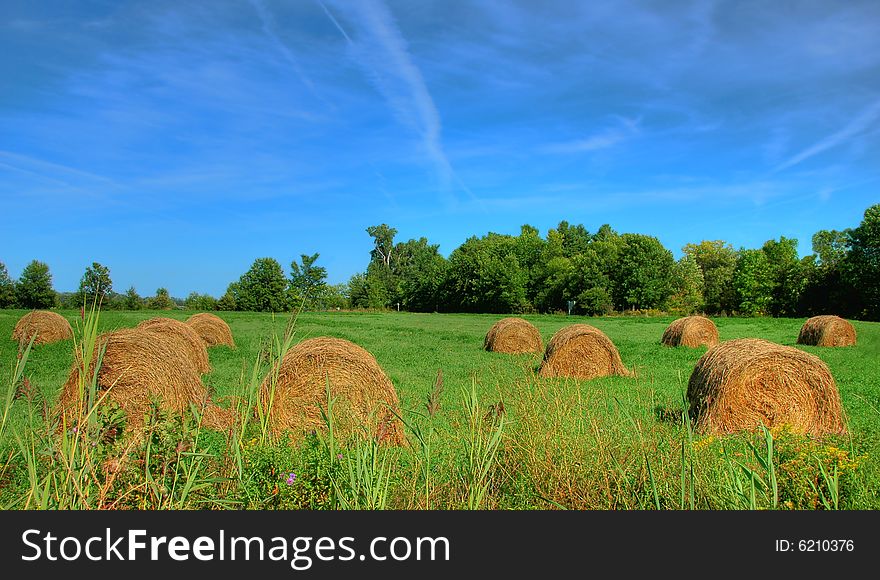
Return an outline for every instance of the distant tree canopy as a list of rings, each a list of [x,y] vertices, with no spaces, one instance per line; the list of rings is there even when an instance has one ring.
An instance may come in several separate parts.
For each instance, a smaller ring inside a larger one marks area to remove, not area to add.
[[[217,309],[217,300],[208,294],[200,294],[196,292],[191,292],[184,301],[184,307],[189,310],[208,311]]]
[[[112,291],[112,282],[110,276],[110,272],[108,268],[94,261],[91,265],[87,267],[81,279],[77,296],[80,305],[85,305],[90,308],[93,304],[99,304],[103,302],[105,297],[109,295]]]
[[[165,287],[161,287],[156,290],[156,294],[154,296],[147,299],[145,305],[147,309],[160,310],[168,310],[176,308],[173,300],[170,296],[169,292]]]
[[[15,285],[14,281],[9,276],[6,266],[0,261],[0,308],[10,308],[14,306],[16,302]]]
[[[317,306],[324,307],[327,272],[325,268],[320,266],[314,266],[319,257],[319,253],[311,255],[301,254],[301,263],[291,262],[291,275],[289,284],[290,298],[293,306],[298,308],[301,303],[306,310]]]
[[[273,258],[266,257],[256,259],[249,270],[242,275],[237,283],[230,286],[229,290],[232,294],[236,309],[247,311],[280,312],[287,311],[290,304],[288,292],[288,281],[280,264]]]
[[[493,233],[469,237],[446,258],[425,237],[396,242],[397,230],[385,223],[365,228],[372,241],[366,270],[352,275],[346,284],[327,285],[327,269],[316,264],[320,254],[300,254],[300,261],[292,261],[289,279],[276,259],[259,257],[219,299],[192,292],[182,304],[189,309],[282,312],[302,307],[317,309],[358,308],[397,309],[426,312],[479,312],[492,313],[569,312],[591,315],[630,310],[662,310],[686,314],[694,313],[784,316],[808,316],[831,313],[852,318],[880,321],[880,203],[867,208],[859,226],[842,230],[820,230],[812,236],[812,254],[799,259],[795,238],[768,239],[760,248],[734,248],[723,240],[704,240],[684,246],[679,260],[655,237],[634,233],[619,233],[606,223],[593,234],[582,225],[562,221],[543,238],[535,227],[523,224],[518,235]],[[49,308],[58,302],[47,264],[33,260],[15,283],[0,262],[0,307]],[[108,268],[94,262],[83,275],[78,296],[109,295],[109,308],[175,308],[175,303],[164,287],[157,290],[156,295],[143,301],[132,286],[124,295],[113,293]],[[62,302],[68,307],[73,293],[65,293]]]
[[[57,295],[52,285],[52,278],[48,265],[34,259],[24,269],[15,287],[16,305],[22,308],[31,309],[46,309],[55,306],[57,299]]]

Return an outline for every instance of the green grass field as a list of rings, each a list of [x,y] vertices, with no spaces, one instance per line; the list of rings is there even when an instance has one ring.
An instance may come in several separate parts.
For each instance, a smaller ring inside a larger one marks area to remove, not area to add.
[[[296,321],[295,341],[321,335],[349,339],[371,352],[396,386],[404,418],[432,444],[423,447],[411,430],[409,449],[348,449],[337,465],[318,439],[296,447],[259,440],[252,430],[238,442],[209,431],[194,436],[190,428],[167,417],[152,442],[156,449],[129,448],[133,460],[112,486],[101,480],[90,483],[104,490],[103,507],[224,507],[259,509],[324,508],[356,505],[336,500],[347,493],[361,497],[377,481],[386,507],[410,509],[479,507],[493,509],[728,509],[749,508],[808,509],[876,509],[880,501],[880,324],[855,322],[859,346],[843,348],[798,347],[825,360],[838,384],[851,433],[819,442],[774,429],[772,452],[761,434],[723,438],[692,436],[682,414],[688,377],[705,348],[668,348],[658,342],[671,317],[621,317],[589,318],[543,315],[523,316],[538,327],[546,343],[558,328],[581,321],[602,329],[617,346],[624,363],[638,372],[635,378],[614,377],[583,381],[538,378],[535,374],[541,355],[506,355],[483,351],[483,337],[498,315],[475,315],[335,312],[301,314]],[[31,451],[32,474],[21,434],[35,429],[34,402],[20,396],[12,403],[0,444],[0,504],[7,508],[35,507],[35,487],[53,468],[51,450]],[[254,313],[224,313],[238,348],[216,347],[209,350],[213,371],[202,378],[220,403],[242,392],[260,352],[274,334],[282,333],[288,318]],[[52,404],[74,361],[73,341],[33,347],[23,373],[48,404]],[[717,318],[721,340],[754,336],[793,346],[803,319]],[[19,345],[8,338],[23,311],[0,311],[0,362],[5,386],[13,370]],[[191,312],[101,312],[99,331],[132,326],[152,316],[188,317]],[[424,407],[440,368],[444,381],[439,413],[429,418]],[[172,485],[154,484],[163,478],[180,477],[181,468],[196,485],[182,498]],[[345,469],[365,457],[387,461],[351,475]],[[194,475],[192,452],[167,452],[183,439],[201,455]],[[474,385],[479,409],[468,408],[465,394]],[[503,402],[503,425],[488,411]],[[80,312],[61,312],[74,324]],[[119,453],[119,447],[108,446],[103,454]],[[500,434],[497,449],[492,446],[492,434]]]

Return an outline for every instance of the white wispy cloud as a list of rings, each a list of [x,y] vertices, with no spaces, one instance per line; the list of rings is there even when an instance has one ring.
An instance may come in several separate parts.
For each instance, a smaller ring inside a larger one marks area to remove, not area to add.
[[[553,154],[571,154],[589,152],[610,148],[630,139],[640,133],[639,123],[640,119],[634,120],[620,117],[618,121],[618,125],[604,129],[594,134],[582,139],[546,144],[539,148],[539,152]]]
[[[840,130],[827,136],[806,149],[788,159],[774,168],[773,173],[790,168],[814,156],[845,142],[866,130],[880,118],[880,100],[877,100],[862,111]]]
[[[275,31],[274,20],[262,2],[262,0],[250,0],[258,15],[261,22],[262,30],[276,48],[289,63],[297,76],[301,81],[309,90],[313,94],[317,96],[317,91],[315,85],[311,79],[304,71],[300,65],[298,60],[290,49],[280,38]]]
[[[410,55],[408,46],[388,7],[380,0],[367,0],[355,3],[331,2],[336,10],[354,27],[354,34],[349,34],[321,1],[323,10],[349,44],[353,59],[362,67],[370,81],[380,92],[396,119],[417,134],[425,154],[430,161],[440,182],[441,190],[448,195],[455,189],[463,191],[472,197],[476,197],[456,174],[442,145],[442,120],[422,74]]]

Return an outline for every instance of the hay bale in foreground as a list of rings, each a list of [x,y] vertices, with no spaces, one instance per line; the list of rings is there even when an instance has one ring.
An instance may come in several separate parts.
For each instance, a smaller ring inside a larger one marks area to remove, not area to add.
[[[106,347],[97,376],[99,397],[109,389],[105,401],[117,403],[127,414],[127,429],[142,426],[145,414],[153,397],[157,400],[160,407],[175,413],[182,413],[189,408],[190,403],[201,405],[207,400],[207,390],[201,381],[198,371],[189,358],[180,356],[180,344],[170,340],[156,340],[155,333],[138,328],[117,330],[98,336],[94,357],[98,354],[102,345]],[[76,415],[76,407],[79,403],[78,384],[81,362],[75,362],[61,393],[59,401],[60,411],[70,418]],[[88,370],[89,375],[94,374],[95,360]]]
[[[808,319],[801,328],[796,343],[805,345],[834,347],[839,346],[852,346],[856,344],[856,330],[850,322],[840,317],[833,315],[820,315]]]
[[[164,317],[156,317],[142,322],[136,327],[154,333],[163,339],[182,339],[184,351],[180,353],[187,356],[201,374],[210,373],[211,369],[206,344],[192,326],[175,319]]]
[[[846,429],[839,395],[836,384],[827,366],[817,357],[794,348],[759,339],[738,339],[725,342],[708,350],[699,360],[689,380],[687,396],[690,406],[690,414],[698,432],[706,434],[726,434],[744,430],[756,430],[761,422],[768,427],[787,424],[796,432],[814,435],[845,433]]]
[[[509,317],[500,320],[491,327],[484,340],[484,349],[488,351],[515,354],[542,352],[544,348],[543,340],[539,331],[533,324],[521,318],[515,317]]]
[[[595,327],[584,324],[575,324],[561,329],[554,334],[547,346],[539,372],[541,377],[557,377],[561,376],[582,379],[590,379],[603,376],[630,376],[634,375],[622,363],[618,350],[609,338]]]
[[[62,315],[48,311],[33,311],[21,317],[14,327],[11,338],[16,341],[28,343],[35,334],[34,344],[46,344],[73,338],[73,331],[69,322]]]
[[[713,321],[703,316],[689,316],[675,320],[667,327],[662,336],[661,343],[668,346],[677,346],[698,347],[704,345],[711,347],[719,344],[719,333]]]
[[[215,315],[208,313],[200,313],[192,316],[186,320],[186,324],[190,325],[202,339],[208,347],[219,345],[225,345],[235,349],[234,340],[230,329],[227,323],[222,319]]]
[[[270,428],[277,436],[289,429],[297,438],[309,431],[326,428],[320,409],[327,409],[327,380],[330,387],[330,398],[334,400],[334,418],[337,437],[344,439],[355,433],[366,433],[376,437],[379,442],[394,445],[406,445],[402,425],[391,410],[399,413],[399,404],[394,386],[371,354],[359,346],[344,339],[320,337],[303,341],[289,350],[281,361],[270,414]],[[269,409],[272,375],[271,370],[261,385],[261,403],[264,410]]]

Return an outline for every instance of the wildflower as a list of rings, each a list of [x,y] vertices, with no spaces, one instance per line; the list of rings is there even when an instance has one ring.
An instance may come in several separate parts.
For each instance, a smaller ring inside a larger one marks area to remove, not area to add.
[[[336,455],[338,460],[342,460],[343,456],[341,453]]]
[[[296,474],[292,472],[291,473],[290,472],[286,481],[287,485],[292,485],[294,482],[296,478]]]

